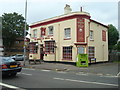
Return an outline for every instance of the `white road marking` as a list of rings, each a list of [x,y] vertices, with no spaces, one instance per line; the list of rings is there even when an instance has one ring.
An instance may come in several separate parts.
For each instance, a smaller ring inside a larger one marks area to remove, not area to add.
[[[19,90],[26,90],[12,85],[10,85],[3,83],[0,82],[0,85],[5,87],[14,89]]]
[[[50,72],[52,70],[42,70],[40,71]]]
[[[101,76],[99,77],[103,77],[114,78],[118,78],[118,76]]]
[[[52,78],[58,80],[63,80],[76,82],[86,83],[95,84],[105,85],[114,86],[119,86],[116,84],[112,84],[104,83],[96,82],[84,81],[78,80],[68,79],[58,78],[54,77],[56,78]]]
[[[26,68],[22,68],[22,69],[27,70],[36,70],[34,69]]]
[[[104,74],[100,73],[97,73],[97,75],[102,76]]]
[[[20,74],[32,76],[32,74],[22,73],[18,73],[16,74]]]
[[[81,73],[76,73],[76,75],[81,75],[88,76],[88,74],[81,74],[83,73],[79,74]]]
[[[28,75],[32,76],[32,74],[23,73],[21,74]]]
[[[120,75],[120,71],[117,75],[118,77]]]

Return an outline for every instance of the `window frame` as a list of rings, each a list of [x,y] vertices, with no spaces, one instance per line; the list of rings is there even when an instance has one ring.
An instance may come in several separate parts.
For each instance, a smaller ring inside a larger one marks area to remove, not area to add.
[[[94,40],[94,34],[93,30],[90,30],[90,39],[91,41]]]
[[[64,40],[71,39],[71,28],[65,28],[64,31]],[[69,32],[66,31],[69,30]]]
[[[54,32],[54,27],[53,26],[49,26],[48,29],[48,34],[49,36],[53,36]],[[50,31],[52,28],[52,33],[50,33]]]
[[[77,47],[77,54],[85,54],[85,47],[84,46],[81,46]],[[80,51],[79,52],[79,50],[80,50]]]
[[[29,50],[30,54],[37,54],[38,52],[38,48],[35,43],[33,43],[29,45]]]
[[[88,56],[90,60],[94,58],[95,58],[95,47],[93,46],[89,46],[88,49]]]
[[[72,60],[72,47],[70,46],[64,46],[63,49],[63,57],[62,55],[63,60]]]
[[[55,41],[45,41],[45,54],[54,54],[55,52],[55,46],[54,48],[55,44]]]
[[[33,32],[33,38],[37,38],[37,29],[34,29]]]

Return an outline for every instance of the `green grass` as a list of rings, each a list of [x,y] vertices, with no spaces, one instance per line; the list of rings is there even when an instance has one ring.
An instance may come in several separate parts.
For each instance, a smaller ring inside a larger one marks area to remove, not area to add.
[[[120,63],[120,59],[119,61],[112,61],[115,63]]]

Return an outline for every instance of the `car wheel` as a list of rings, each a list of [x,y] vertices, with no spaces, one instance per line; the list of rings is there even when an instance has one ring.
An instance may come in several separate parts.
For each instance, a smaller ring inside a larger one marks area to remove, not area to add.
[[[8,74],[4,74],[3,76],[2,74],[2,78],[5,78],[10,76]]]
[[[11,76],[16,76],[17,72],[16,73],[12,73]]]

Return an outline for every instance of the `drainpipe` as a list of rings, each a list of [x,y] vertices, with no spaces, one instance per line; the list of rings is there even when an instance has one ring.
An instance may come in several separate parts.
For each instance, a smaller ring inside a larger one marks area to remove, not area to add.
[[[103,63],[104,61],[104,43],[103,45]]]
[[[56,45],[56,41],[55,43],[55,47],[54,45],[55,53],[55,63],[56,61],[56,50],[57,46]]]
[[[88,35],[86,38],[87,46],[88,47],[88,39],[90,35],[90,22],[88,22],[89,26]],[[88,52],[88,48],[87,48],[86,52]]]
[[[90,35],[90,21],[87,23],[89,24],[88,35],[86,38],[87,45],[86,52],[88,55],[88,39]]]

